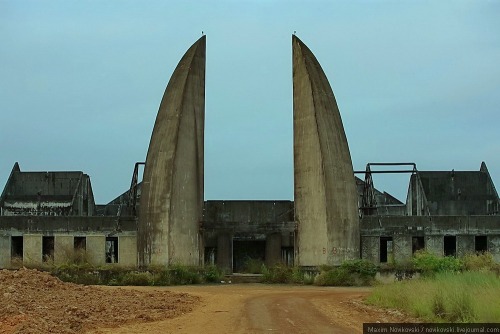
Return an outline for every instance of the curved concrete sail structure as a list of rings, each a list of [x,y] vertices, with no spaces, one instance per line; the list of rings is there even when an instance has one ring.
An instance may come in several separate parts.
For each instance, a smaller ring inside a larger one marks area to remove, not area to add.
[[[292,38],[293,60],[294,162],[294,186],[295,218],[298,227],[297,254],[297,264],[301,266],[336,265],[347,259],[359,258],[359,225],[357,196],[351,158],[341,118],[333,92],[319,63],[307,46],[295,36],[295,34]]]
[[[142,186],[138,231],[138,252],[140,265],[167,265],[175,263],[186,265],[199,265],[201,260],[199,226],[202,219],[204,186],[204,132],[206,37],[203,36],[189,48],[178,64],[168,84],[161,102],[152,135],[147,155]]]

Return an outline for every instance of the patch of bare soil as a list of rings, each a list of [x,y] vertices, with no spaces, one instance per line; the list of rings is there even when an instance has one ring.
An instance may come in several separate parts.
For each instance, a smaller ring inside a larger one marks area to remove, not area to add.
[[[118,288],[109,289],[93,286],[86,286],[63,282],[47,273],[28,269],[21,269],[16,271],[0,270],[0,334],[17,333],[82,333],[95,328],[117,327],[126,324],[151,322],[169,319],[191,312],[199,302],[200,298],[186,293],[176,293],[156,290],[142,291]]]

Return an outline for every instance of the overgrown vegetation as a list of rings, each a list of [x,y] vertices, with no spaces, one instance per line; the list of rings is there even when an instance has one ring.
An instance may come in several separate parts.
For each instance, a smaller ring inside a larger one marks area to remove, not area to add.
[[[315,271],[308,271],[298,267],[288,267],[282,264],[278,264],[270,268],[263,267],[263,282],[270,283],[275,283],[312,284],[322,286],[354,286],[371,285],[377,272],[377,266],[370,262],[365,260],[353,260],[345,261],[340,267],[321,266],[319,269],[319,274]]]
[[[207,266],[203,268],[192,267],[188,267],[180,265],[175,265],[168,267],[159,266],[151,267],[146,270],[139,271],[135,269],[116,266],[112,266],[94,267],[88,264],[63,264],[65,265],[55,266],[50,269],[51,273],[63,281],[89,285],[124,285],[147,286],[161,286],[211,283],[220,281],[223,277],[223,273],[214,266]]]
[[[319,275],[315,279],[314,284],[322,286],[364,286],[373,284],[378,268],[376,265],[366,260],[352,260],[343,262],[339,267],[322,267]]]
[[[449,257],[442,258],[426,252],[418,252],[412,262],[413,267],[422,273],[422,279],[416,280],[406,280],[386,285],[377,286],[367,302],[378,306],[402,310],[410,315],[434,322],[500,322],[500,289],[499,266],[494,260],[491,254],[487,253],[475,255],[467,255],[460,259]]]

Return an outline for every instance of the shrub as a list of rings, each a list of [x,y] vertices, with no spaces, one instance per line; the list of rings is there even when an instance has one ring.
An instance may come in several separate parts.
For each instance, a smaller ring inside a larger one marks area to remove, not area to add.
[[[261,259],[256,259],[248,258],[245,262],[242,271],[244,273],[258,274],[262,274],[265,267],[264,263]]]
[[[120,285],[142,286],[147,286],[152,285],[153,281],[153,275],[149,272],[148,271],[144,272],[139,272],[135,271],[137,272],[128,272],[124,274],[120,281],[119,280]]]
[[[424,250],[421,250],[416,252],[414,257],[412,261],[414,265],[417,270],[421,271],[424,276],[431,276],[437,273],[442,272],[458,272],[462,270],[463,265],[460,259],[455,258],[450,256],[444,257],[439,257]]]
[[[486,253],[474,254],[469,254],[465,255],[462,259],[463,263],[463,269],[470,271],[491,271],[495,272],[499,266],[495,261],[491,253],[485,252]]]
[[[376,265],[369,261],[360,259],[352,260],[344,261],[340,267],[344,269],[349,273],[359,277],[362,281],[363,285],[371,283],[377,273],[378,269]]]
[[[263,272],[262,270],[263,278],[263,282],[270,283],[289,283],[293,281],[292,276],[292,268],[289,267],[283,264],[277,264],[269,268],[262,266]]]
[[[337,268],[333,268],[329,270],[325,271],[321,271],[319,275],[315,277],[314,283],[315,285],[324,286],[350,286],[354,285],[355,280],[353,276],[347,268],[339,267]]]
[[[221,281],[224,275],[223,274],[215,265],[211,265],[204,267],[202,272],[203,280],[204,282],[213,283]]]
[[[170,283],[173,285],[178,285],[197,284],[201,283],[201,277],[195,268],[188,267],[176,264],[167,269],[170,275]]]

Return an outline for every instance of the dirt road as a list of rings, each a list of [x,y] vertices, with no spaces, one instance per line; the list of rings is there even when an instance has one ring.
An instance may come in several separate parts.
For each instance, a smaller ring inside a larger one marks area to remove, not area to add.
[[[201,333],[205,334],[218,333],[362,333],[362,322],[403,322],[412,320],[397,312],[385,311],[366,306],[360,301],[370,293],[370,288],[323,288],[308,286],[287,286],[275,285],[244,284],[238,285],[190,286],[160,288],[142,287],[130,288],[144,290],[166,290],[191,294],[201,298],[201,303],[191,312],[172,319],[154,322],[128,325],[118,328],[101,329],[90,333]]]

